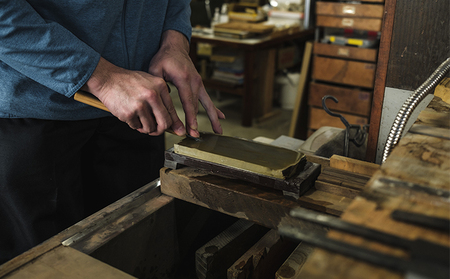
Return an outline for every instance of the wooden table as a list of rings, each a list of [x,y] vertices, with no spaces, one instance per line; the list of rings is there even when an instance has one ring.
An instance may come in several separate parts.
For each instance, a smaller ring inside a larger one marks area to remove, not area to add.
[[[237,39],[219,37],[209,34],[193,34],[191,40],[191,49],[190,54],[194,64],[197,62],[197,43],[208,43],[217,46],[226,47],[243,50],[245,59],[244,66],[244,81],[242,86],[231,86],[224,83],[207,80],[203,80],[206,87],[229,93],[240,95],[243,97],[242,126],[251,126],[254,115],[254,103],[258,102],[262,95],[265,102],[264,106],[271,108],[272,98],[273,83],[275,68],[275,60],[276,54],[275,49],[284,43],[295,40],[301,39],[305,40],[312,39],[314,34],[314,29],[296,29],[291,31],[286,31],[282,33],[275,33],[269,36],[261,38]],[[267,82],[262,90],[266,92],[259,94],[257,99],[254,91],[260,89],[254,82],[258,70],[264,70],[265,80],[271,80],[272,84]],[[259,69],[254,65],[260,59],[272,59],[264,63],[268,68],[266,69]],[[260,55],[262,50],[272,49],[271,53],[264,56]]]
[[[394,149],[380,169],[371,179],[365,189],[359,197],[355,198],[341,216],[344,220],[412,240],[419,237],[441,245],[450,246],[450,238],[448,233],[405,223],[393,220],[390,215],[394,210],[399,209],[442,218],[450,219],[450,199],[413,189],[410,185],[419,185],[426,188],[450,190],[450,105],[435,97],[428,107],[420,114],[417,121]],[[405,275],[354,259],[320,249],[316,249],[297,278],[328,278],[332,279],[343,278],[347,279],[358,278],[401,278]],[[365,240],[351,235],[330,231],[327,236],[382,252],[402,257],[406,256],[405,251]]]

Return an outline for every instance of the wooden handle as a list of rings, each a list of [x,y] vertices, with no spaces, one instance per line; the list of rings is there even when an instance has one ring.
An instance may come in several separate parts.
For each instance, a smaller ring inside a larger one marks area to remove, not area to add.
[[[86,104],[109,112],[108,108],[99,100],[93,95],[89,93],[81,91],[79,91],[75,93],[74,98],[75,100]]]

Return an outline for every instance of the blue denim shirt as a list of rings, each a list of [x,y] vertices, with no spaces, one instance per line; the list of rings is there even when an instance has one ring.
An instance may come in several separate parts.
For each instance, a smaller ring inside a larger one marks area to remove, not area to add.
[[[190,39],[191,33],[189,0],[0,0],[0,118],[30,118],[64,120],[79,120],[96,118],[111,114],[75,101],[72,96],[88,80],[95,68],[101,56],[115,65],[129,69],[147,71],[151,59],[158,50],[162,33],[167,30],[177,30]]]

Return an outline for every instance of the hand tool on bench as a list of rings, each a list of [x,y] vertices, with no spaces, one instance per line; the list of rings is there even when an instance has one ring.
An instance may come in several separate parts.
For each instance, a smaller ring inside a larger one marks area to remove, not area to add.
[[[75,93],[74,98],[75,100],[86,104],[109,112],[109,109],[97,98],[93,95],[89,93],[83,91],[79,91]],[[186,133],[186,137],[190,138],[196,141],[200,141],[201,139],[202,138],[197,138],[192,136]],[[178,135],[170,128],[165,130],[165,131],[174,135]],[[169,86],[167,85],[169,92],[169,94],[171,90]]]
[[[296,151],[269,145],[235,137],[231,137],[201,132],[200,139],[189,136],[165,152],[165,166],[174,169],[184,166],[196,167],[233,178],[239,179],[283,191],[283,194],[290,197],[297,198],[311,188],[320,172],[320,164],[306,162],[306,158],[303,153]],[[83,92],[77,92],[74,99],[106,111],[109,110],[96,98],[91,94]]]
[[[410,259],[405,259],[378,252],[340,241],[328,238],[324,235],[319,235],[301,231],[297,228],[291,227],[283,227],[279,229],[280,233],[284,236],[303,241],[328,250],[385,267],[394,270],[408,273],[419,274],[428,278],[450,278],[450,248],[420,239],[410,240],[347,222],[337,218],[298,208],[291,211],[291,216],[297,218],[325,226],[337,230],[356,235],[382,243],[408,250],[410,254]]]

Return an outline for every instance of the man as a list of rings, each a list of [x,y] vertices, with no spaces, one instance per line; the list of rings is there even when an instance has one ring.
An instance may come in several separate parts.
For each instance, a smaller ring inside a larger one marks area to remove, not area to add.
[[[179,135],[189,134],[195,137],[199,136],[196,118],[199,100],[207,111],[214,132],[222,133],[219,120],[225,117],[212,103],[188,55],[190,33],[191,35],[189,0],[79,0],[75,1],[47,0],[0,0],[0,264],[36,245],[67,227],[156,178],[163,163],[164,140],[162,134],[170,127]],[[90,92],[105,104],[111,114],[75,101],[72,96],[80,89]],[[165,81],[172,82],[178,90],[185,114],[185,127],[176,114]]]

